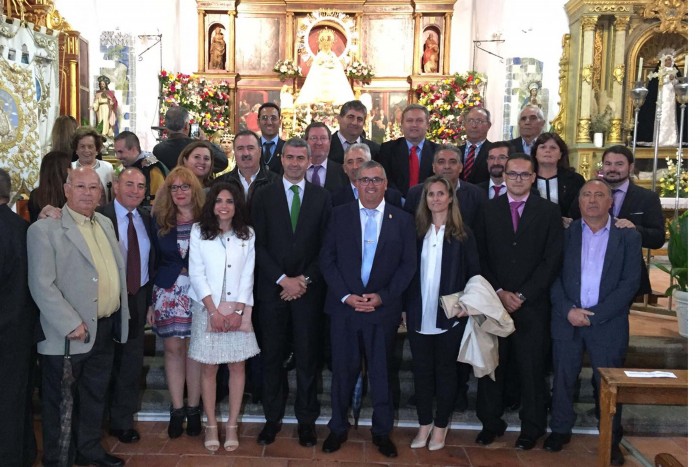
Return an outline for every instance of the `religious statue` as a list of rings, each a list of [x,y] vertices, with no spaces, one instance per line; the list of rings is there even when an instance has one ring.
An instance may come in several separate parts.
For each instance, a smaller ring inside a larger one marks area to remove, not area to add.
[[[351,87],[345,74],[343,65],[337,55],[331,50],[335,40],[335,35],[332,29],[324,28],[318,35],[319,50],[314,58],[308,74],[299,94],[296,105],[308,105],[314,103],[329,103],[333,105],[340,105],[355,98]]]
[[[529,105],[533,105],[542,108],[542,104],[539,98],[538,99],[539,85],[535,82],[528,84],[528,91],[529,95],[524,101],[521,107],[521,111],[524,108]]]
[[[96,114],[96,129],[101,135],[114,138],[114,127],[116,123],[116,118],[118,103],[114,93],[108,87],[111,81],[107,76],[102,75],[98,77],[98,83],[99,89],[96,93],[93,103],[93,110]]]
[[[216,27],[211,35],[209,54],[209,69],[225,70],[226,58],[226,44],[222,27]]]
[[[422,66],[423,73],[438,73],[439,49],[439,45],[433,32],[429,32],[423,47]]]

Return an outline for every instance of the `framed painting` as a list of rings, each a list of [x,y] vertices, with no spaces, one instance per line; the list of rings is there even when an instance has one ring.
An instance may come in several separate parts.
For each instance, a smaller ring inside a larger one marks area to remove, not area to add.
[[[258,111],[261,105],[266,102],[272,102],[280,106],[280,90],[261,89],[239,89],[236,94],[236,120],[235,131],[248,130],[253,131],[260,136],[260,129],[258,125]]]

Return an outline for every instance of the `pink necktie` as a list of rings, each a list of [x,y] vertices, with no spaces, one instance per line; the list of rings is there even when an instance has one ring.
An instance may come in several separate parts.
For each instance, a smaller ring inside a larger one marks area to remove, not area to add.
[[[510,208],[513,227],[514,232],[517,232],[520,218],[519,208],[526,202],[523,201],[514,201],[510,203]]]
[[[494,185],[493,187],[494,191],[494,198],[498,198],[500,196],[500,192],[503,187],[502,185],[497,185],[499,186]]]

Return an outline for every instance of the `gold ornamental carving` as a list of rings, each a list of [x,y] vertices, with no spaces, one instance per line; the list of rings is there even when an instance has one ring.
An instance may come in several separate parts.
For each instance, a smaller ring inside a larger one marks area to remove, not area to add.
[[[625,75],[625,66],[624,64],[620,64],[613,69],[612,75],[615,81],[616,82],[621,85],[623,84],[623,80]]]
[[[648,19],[658,18],[660,22],[658,29],[661,33],[680,32],[687,32],[688,26],[682,22],[688,20],[688,5],[686,0],[653,0],[650,4],[645,7],[642,14],[643,18]]]
[[[615,29],[619,30],[623,30],[624,29],[628,26],[630,21],[630,17],[628,16],[618,16],[615,18],[614,25]]]
[[[583,118],[578,121],[578,131],[576,139],[576,143],[591,143],[590,134],[590,125],[591,121],[590,118]]]
[[[593,65],[590,65],[590,64],[583,67],[581,73],[582,80],[586,83],[590,85],[592,84],[593,76]]]
[[[608,143],[622,143],[622,118],[616,118],[611,120],[611,125],[610,129],[608,133]]]
[[[593,48],[593,73],[591,85],[594,90],[601,90],[601,76],[603,64],[603,35],[604,29],[602,24],[598,24],[595,30]]]
[[[579,164],[578,173],[588,180],[590,178],[589,174],[590,166],[590,161],[589,154],[585,152],[582,152]]]
[[[598,21],[598,16],[587,16],[582,19],[582,29],[584,32],[589,31],[593,31],[595,28]]]
[[[617,5],[598,5],[589,7],[588,12],[593,13],[603,13],[605,14],[614,13],[631,12],[631,8],[627,6]]]
[[[563,135],[565,131],[566,119],[566,110],[568,103],[568,93],[567,93],[569,69],[570,47],[569,47],[571,36],[570,34],[564,34],[562,40],[562,54],[559,63],[559,80],[560,84],[558,93],[559,95],[559,110],[557,116],[552,120],[551,125],[558,134]]]

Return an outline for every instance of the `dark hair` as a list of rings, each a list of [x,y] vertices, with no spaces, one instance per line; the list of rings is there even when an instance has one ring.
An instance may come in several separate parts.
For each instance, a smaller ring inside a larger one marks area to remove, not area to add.
[[[190,154],[197,148],[205,148],[209,149],[211,162],[209,172],[202,181],[202,185],[206,186],[213,180],[214,152],[212,146],[208,141],[202,140],[197,140],[190,143],[183,149],[178,157],[177,164],[179,166],[184,166],[185,161],[189,159]]]
[[[288,147],[301,147],[306,149],[307,153],[307,157],[310,157],[311,153],[310,147],[306,140],[297,137],[293,137],[286,141],[281,151],[282,155],[286,154],[285,149]]]
[[[78,126],[78,124],[75,118],[69,115],[61,115],[55,120],[51,134],[51,147],[52,151],[59,151],[68,154],[72,154],[72,138]]]
[[[568,155],[569,153],[567,144],[563,140],[557,133],[550,132],[546,132],[539,135],[534,142],[531,149],[531,153],[535,162],[535,171],[539,170],[536,158],[537,150],[539,146],[551,140],[555,142],[559,148],[561,153],[561,157],[557,162],[557,168],[562,168],[572,170],[570,166]]]
[[[344,103],[341,107],[339,115],[341,117],[345,116],[346,113],[351,110],[361,111],[366,117],[367,113],[367,109],[365,105],[359,100],[352,100]]]
[[[48,205],[60,208],[65,204],[66,200],[63,186],[66,181],[71,161],[71,157],[67,153],[56,151],[51,151],[42,158],[39,174],[39,184],[34,192],[36,204],[41,209]]]
[[[605,150],[602,156],[602,161],[604,161],[607,154],[611,153],[615,153],[624,155],[630,165],[634,163],[634,156],[629,148],[625,146],[621,145],[616,145],[610,147]]]
[[[261,149],[260,139],[256,133],[250,130],[243,130],[235,134],[233,141],[234,147],[236,141],[239,137],[248,136],[253,136],[257,143],[259,149]]]
[[[165,126],[169,131],[180,132],[184,130],[189,120],[189,113],[184,107],[173,105],[165,112],[164,123]]]
[[[281,111],[280,107],[276,104],[272,102],[266,102],[261,105],[260,106],[258,110],[258,120],[260,117],[260,113],[263,109],[268,108],[272,108],[276,109],[279,118],[280,116],[281,118]]]
[[[509,156],[514,153],[515,149],[513,145],[506,141],[499,141],[491,143],[488,147],[488,152],[493,149],[500,148],[507,148],[508,154]]]
[[[435,148],[434,153],[436,156],[439,152],[444,151],[448,151],[453,153],[458,156],[457,157],[459,162],[462,163],[462,151],[456,146],[452,144],[440,144]]]
[[[308,141],[310,130],[314,128],[324,128],[326,131],[330,140],[331,136],[331,132],[327,125],[326,126],[323,122],[313,121],[306,127],[304,135],[304,139]]]
[[[216,200],[220,193],[225,190],[230,192],[233,198],[235,211],[232,221],[232,228],[237,238],[244,240],[248,240],[251,236],[249,225],[247,219],[244,193],[241,187],[228,182],[221,181],[214,184],[210,189],[206,197],[200,218],[201,239],[206,240],[212,240],[222,233],[219,223],[214,211]]]
[[[402,112],[401,121],[402,124],[408,111],[415,110],[419,110],[424,112],[426,117],[426,121],[430,121],[430,113],[426,107],[422,105],[418,104],[410,104],[404,108]]]
[[[11,188],[11,178],[8,172],[0,167],[0,201],[7,202],[10,200]]]
[[[382,171],[384,178],[387,178],[385,169],[383,165],[377,161],[373,160],[369,160],[365,162],[357,169],[357,173],[358,177],[364,171],[376,168],[380,168]]]
[[[129,131],[122,131],[115,137],[114,142],[118,141],[123,140],[127,149],[131,149],[136,148],[140,153],[141,151],[140,142],[137,136],[133,132]]]
[[[456,196],[455,188],[446,177],[438,175],[433,175],[424,181],[419,204],[416,211],[415,218],[417,233],[418,237],[422,239],[427,233],[432,223],[432,213],[429,208],[427,202],[427,194],[430,186],[435,183],[441,183],[446,187],[448,195],[452,198],[449,204],[444,237],[448,241],[453,238],[460,241],[467,237]]]
[[[77,151],[77,148],[80,140],[87,136],[93,136],[97,153],[100,154],[103,148],[103,140],[101,135],[92,127],[84,126],[79,128],[74,132],[71,144],[71,148],[73,152]]]
[[[465,109],[465,110],[462,115],[465,116],[470,112],[473,110],[483,111],[486,115],[488,124],[489,123],[491,123],[491,114],[489,110],[484,107],[479,106],[475,106],[470,108]]]
[[[513,160],[524,160],[529,162],[533,171],[535,171],[535,165],[534,158],[529,155],[525,153],[514,153],[509,155],[507,162],[506,160],[505,168],[507,168],[508,163]]]

